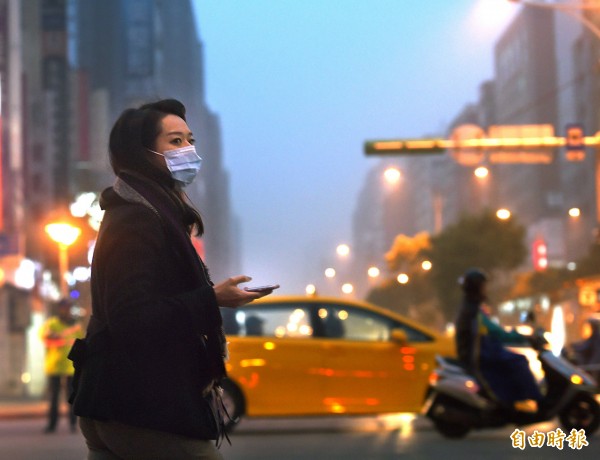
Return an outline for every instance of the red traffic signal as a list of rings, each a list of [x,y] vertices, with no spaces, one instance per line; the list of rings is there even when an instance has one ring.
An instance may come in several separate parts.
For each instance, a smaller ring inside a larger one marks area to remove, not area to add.
[[[532,256],[534,269],[538,271],[545,270],[548,266],[548,261],[547,246],[544,240],[539,238],[533,242],[532,251]]]

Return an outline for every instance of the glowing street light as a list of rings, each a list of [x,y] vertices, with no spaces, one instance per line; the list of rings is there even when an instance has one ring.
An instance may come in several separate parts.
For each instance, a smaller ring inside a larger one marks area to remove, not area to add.
[[[568,212],[569,216],[575,218],[580,217],[581,213],[580,209],[573,207],[575,208],[570,208]]]
[[[431,261],[427,260],[426,260],[422,262],[421,266],[423,270],[427,271],[431,270],[432,266],[432,265]]]
[[[336,272],[334,268],[327,268],[324,273],[326,278],[334,278],[336,274]]]
[[[407,284],[409,280],[409,276],[407,274],[403,273],[402,273],[398,275],[397,279],[398,283],[403,284]]]
[[[399,183],[401,179],[402,175],[400,170],[398,168],[394,167],[389,167],[383,172],[384,180],[390,185],[395,185]]]
[[[81,229],[66,223],[57,222],[46,225],[45,230],[49,237],[59,245],[59,267],[60,291],[62,296],[66,296],[68,292],[66,279],[66,275],[68,270],[68,249],[77,239],[81,233]]]
[[[306,294],[309,296],[315,296],[316,294],[316,286],[313,284],[308,284],[305,289]]]
[[[339,256],[343,257],[347,257],[350,253],[350,247],[346,244],[341,244],[337,246],[336,251]]]
[[[497,217],[502,220],[506,220],[510,218],[511,217],[511,213],[508,209],[502,208],[497,211],[496,214]]]
[[[344,294],[351,294],[354,290],[354,286],[350,283],[346,283],[342,285],[341,289]]]
[[[479,179],[484,179],[489,176],[489,172],[488,168],[481,166],[477,168],[476,168],[474,172],[474,175]]]
[[[368,268],[367,273],[370,278],[377,278],[380,274],[380,269],[377,267],[373,266]]]

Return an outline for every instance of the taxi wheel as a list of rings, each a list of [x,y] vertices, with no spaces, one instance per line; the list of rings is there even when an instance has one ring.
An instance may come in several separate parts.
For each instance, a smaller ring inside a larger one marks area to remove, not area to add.
[[[229,379],[225,379],[220,383],[223,390],[222,400],[229,417],[226,421],[225,426],[230,433],[239,422],[241,418],[245,413],[245,399],[239,387],[234,382]]]

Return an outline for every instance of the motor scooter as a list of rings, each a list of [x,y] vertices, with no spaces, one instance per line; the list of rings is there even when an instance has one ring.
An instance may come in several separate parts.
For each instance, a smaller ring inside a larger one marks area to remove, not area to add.
[[[530,341],[541,363],[544,376],[540,386],[544,399],[539,403],[537,411],[532,413],[517,411],[502,404],[489,394],[473,375],[468,374],[458,361],[436,356],[437,366],[430,376],[429,387],[425,404],[422,411],[433,423],[437,431],[447,438],[463,438],[473,429],[497,428],[511,424],[521,426],[548,421],[558,416],[563,429],[568,433],[573,429],[584,429],[587,436],[591,435],[600,425],[600,406],[595,396],[597,385],[595,380],[587,373],[560,356],[556,356],[546,348],[547,343],[539,332],[531,336]]]

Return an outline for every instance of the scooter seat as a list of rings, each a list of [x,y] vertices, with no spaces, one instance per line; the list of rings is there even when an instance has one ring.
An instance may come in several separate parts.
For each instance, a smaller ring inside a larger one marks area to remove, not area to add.
[[[443,367],[448,370],[455,373],[461,373],[470,374],[467,369],[463,366],[462,362],[457,359],[451,357],[439,356],[439,355],[435,357],[439,366]]]

